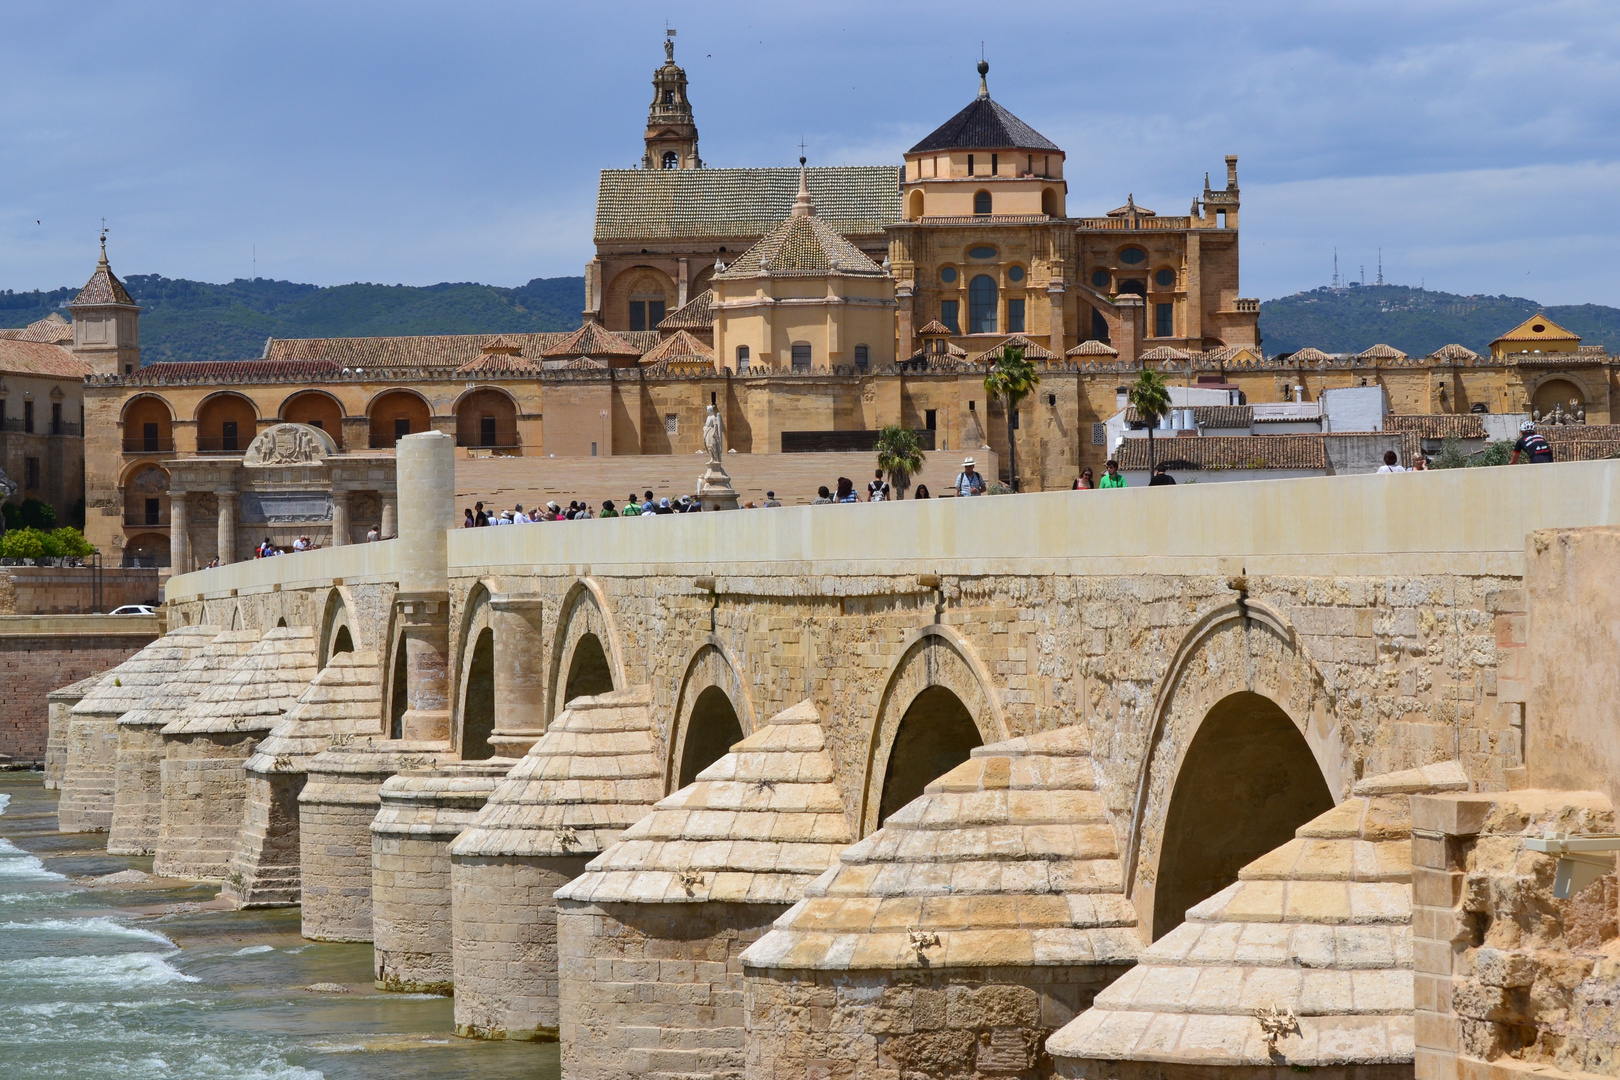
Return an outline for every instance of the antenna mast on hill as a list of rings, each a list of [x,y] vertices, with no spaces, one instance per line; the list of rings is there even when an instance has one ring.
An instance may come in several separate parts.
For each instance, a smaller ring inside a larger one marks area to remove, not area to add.
[[[1384,279],[1382,271],[1381,246],[1378,249],[1378,267],[1377,272],[1376,285],[1380,286],[1384,285]]]
[[[1337,249],[1335,246],[1333,254],[1333,265],[1332,288],[1337,289],[1341,287],[1341,282],[1338,261]]]

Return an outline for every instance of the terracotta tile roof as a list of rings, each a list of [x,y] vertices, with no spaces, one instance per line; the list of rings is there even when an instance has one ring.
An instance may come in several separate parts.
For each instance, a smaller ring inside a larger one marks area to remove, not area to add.
[[[497,335],[485,342],[482,348],[484,353],[492,354],[520,355],[523,349],[521,344],[503,335]]]
[[[639,357],[645,350],[637,347],[622,337],[607,330],[598,323],[585,323],[581,328],[541,351],[540,355],[547,359],[566,357],[624,356]]]
[[[725,270],[714,274],[714,280],[733,280],[753,277],[763,274],[773,277],[792,276],[819,276],[831,273],[882,278],[889,274],[818,215],[795,215],[780,222]]]
[[[1555,460],[1560,462],[1601,460],[1620,457],[1620,439],[1594,439],[1590,440],[1561,440],[1553,443]]]
[[[1026,359],[1034,361],[1048,361],[1054,358],[1049,350],[1021,334],[1014,334],[981,355],[978,359],[979,363],[993,364],[1000,361],[1007,348],[1021,348]]]
[[[1187,438],[1155,438],[1153,450],[1156,463],[1175,469],[1211,470],[1254,469],[1319,470],[1327,468],[1323,436],[1314,434],[1290,435],[1218,436]],[[1114,453],[1122,470],[1144,470],[1149,468],[1147,438],[1127,438]]]
[[[1469,362],[1481,359],[1478,354],[1459,344],[1452,343],[1442,346],[1431,354],[1432,358],[1456,362]]]
[[[542,370],[549,371],[606,371],[612,366],[607,363],[584,356],[568,359],[549,359],[541,362]]]
[[[454,369],[456,375],[478,374],[491,376],[512,375],[538,375],[541,370],[540,362],[508,353],[486,353]]]
[[[1184,361],[1191,358],[1191,354],[1169,346],[1158,346],[1141,354],[1140,359],[1155,361]]]
[[[916,332],[918,336],[950,336],[953,332],[938,320],[931,320],[918,330]]]
[[[391,367],[458,367],[483,355],[490,334],[290,339],[270,339],[263,360],[329,360],[346,367],[367,369]],[[576,332],[508,333],[500,336],[520,347],[523,356],[536,360],[549,348]],[[629,331],[616,334],[641,352],[654,347],[662,338],[656,331]]]
[[[1550,441],[1555,443],[1615,440],[1620,440],[1620,425],[1578,424],[1554,425],[1543,423],[1538,426],[1538,431]]]
[[[0,340],[13,340],[66,345],[72,342],[72,325],[55,311],[43,318],[21,328],[0,329]]]
[[[595,241],[632,241],[683,238],[752,238],[764,236],[791,211],[798,188],[797,168],[748,169],[604,170],[600,175],[594,235]],[[807,169],[809,190],[822,219],[841,234],[875,237],[901,218],[900,168],[892,166],[844,166]]]
[[[1118,357],[1118,351],[1107,344],[1096,340],[1089,340],[1079,344],[1065,353],[1066,357]]]
[[[1356,359],[1365,360],[1404,360],[1408,358],[1406,354],[1389,345],[1380,343],[1354,355]]]
[[[79,380],[91,374],[92,369],[90,365],[59,345],[40,342],[11,339],[0,339],[0,373],[19,375],[32,375]]]
[[[1242,405],[1238,406],[1193,406],[1195,420],[1201,428],[1230,429],[1249,429],[1253,422],[1253,406]],[[1123,419],[1128,424],[1140,423],[1140,417],[1134,406],[1128,406]]]
[[[1250,347],[1241,345],[1234,345],[1208,350],[1198,355],[1198,359],[1207,363],[1230,364],[1235,362],[1246,353],[1251,359],[1246,364],[1258,363],[1259,359]]]
[[[912,154],[951,149],[982,150],[1017,149],[1061,152],[1061,149],[986,95],[977,98],[906,152]]]
[[[333,379],[341,374],[340,365],[331,360],[243,360],[239,361],[195,361],[161,362],[144,366],[123,378],[126,385],[147,385],[183,382],[250,382],[255,380],[280,381],[295,379],[318,381]]]
[[[715,355],[713,349],[684,330],[679,331],[640,357],[643,365],[665,363],[694,363],[714,365]]]
[[[124,305],[135,306],[135,302],[110,268],[103,253],[101,260],[87,283],[74,300],[71,306],[92,305]]]
[[[1412,414],[1408,415],[1389,415],[1384,418],[1383,427],[1385,431],[1414,432],[1421,438],[1430,440],[1447,438],[1470,439],[1482,439],[1486,437],[1483,424],[1478,414]]]
[[[1318,363],[1327,363],[1332,361],[1333,357],[1326,353],[1313,347],[1306,347],[1289,354],[1288,361],[1295,364]]]
[[[686,304],[677,308],[658,323],[656,329],[662,332],[696,329],[709,330],[713,325],[713,314],[712,305],[714,294],[712,289],[708,289],[689,300]]]
[[[1535,316],[1523,322],[1492,341],[1492,345],[1502,342],[1535,342],[1552,340],[1580,342],[1580,336],[1555,323],[1545,316],[1544,312],[1538,312]]]

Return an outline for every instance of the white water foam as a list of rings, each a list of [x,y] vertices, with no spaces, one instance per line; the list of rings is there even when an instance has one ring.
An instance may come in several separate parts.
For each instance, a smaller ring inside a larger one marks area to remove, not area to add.
[[[111,956],[47,957],[8,960],[5,965],[7,980],[14,985],[33,982],[56,987],[83,987],[103,985],[119,988],[147,987],[177,982],[198,982],[197,978],[182,973],[156,953],[137,952]]]
[[[111,917],[100,916],[84,919],[46,919],[28,922],[10,922],[0,923],[0,932],[58,932],[89,936],[108,937],[159,943],[172,949],[177,947],[172,940],[160,933],[126,925]]]
[[[0,881],[9,882],[67,880],[65,875],[44,869],[43,862],[38,858],[18,848],[8,839],[0,837]]]
[[[0,815],[3,815],[10,802],[11,796],[9,793],[0,793]]]
[[[230,955],[237,956],[245,956],[274,952],[274,947],[269,945],[257,945],[245,947],[237,951]]]

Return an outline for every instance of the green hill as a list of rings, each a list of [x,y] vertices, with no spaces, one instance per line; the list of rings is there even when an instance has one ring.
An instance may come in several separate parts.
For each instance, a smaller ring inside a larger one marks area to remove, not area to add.
[[[1378,343],[1389,344],[1411,355],[1427,355],[1447,343],[1458,343],[1484,355],[1491,340],[1540,311],[1557,323],[1582,336],[1583,344],[1604,346],[1611,352],[1620,352],[1620,309],[1598,305],[1542,306],[1532,299],[1504,296],[1466,296],[1396,285],[1354,287],[1336,290],[1325,287],[1262,303],[1260,322],[1264,351],[1269,355],[1311,346],[1329,352],[1358,352]]]
[[[423,287],[358,284],[330,287],[258,279],[216,284],[135,274],[125,284],[144,309],[141,330],[145,361],[249,359],[261,355],[266,338],[559,331],[578,327],[584,294],[582,277],[539,278],[514,289],[470,283],[446,283]],[[1542,306],[1530,299],[1505,296],[1464,296],[1403,286],[1390,285],[1312,290],[1262,303],[1260,325],[1266,354],[1287,352],[1309,345],[1331,352],[1354,352],[1384,342],[1412,355],[1425,355],[1448,343],[1457,342],[1483,354],[1494,337],[1541,310],[1591,343],[1620,353],[1620,309],[1598,305]],[[77,290],[65,288],[0,294],[0,326],[22,326],[64,307]]]
[[[221,285],[153,275],[132,275],[124,281],[132,296],[142,307],[141,332],[143,361],[229,360],[259,357],[268,337],[303,337],[566,331],[579,326],[585,288],[581,277],[537,279],[513,289],[470,283],[446,283],[422,287],[359,284],[325,287],[263,279],[241,279]],[[63,289],[0,293],[0,326],[23,326],[65,306],[78,290]]]

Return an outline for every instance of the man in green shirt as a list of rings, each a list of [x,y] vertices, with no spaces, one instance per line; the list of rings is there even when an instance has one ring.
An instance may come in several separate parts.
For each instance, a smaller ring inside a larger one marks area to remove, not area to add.
[[[1119,473],[1117,460],[1111,459],[1106,462],[1106,472],[1097,485],[1099,489],[1123,488],[1127,487],[1127,480]]]
[[[634,493],[627,499],[622,515],[624,517],[637,517],[641,515],[641,506]]]
[[[621,516],[615,508],[612,500],[605,500],[602,505],[602,510],[598,517],[605,518],[615,518]]]

